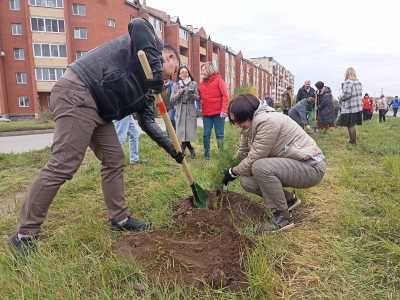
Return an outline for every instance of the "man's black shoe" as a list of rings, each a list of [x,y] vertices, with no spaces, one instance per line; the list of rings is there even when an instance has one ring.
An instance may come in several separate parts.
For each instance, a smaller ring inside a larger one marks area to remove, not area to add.
[[[111,226],[112,230],[125,231],[142,231],[147,230],[151,228],[151,224],[146,223],[143,221],[135,219],[129,216],[125,220],[118,222],[117,222],[113,220],[111,222]]]
[[[18,233],[16,233],[16,234],[11,237],[10,237],[8,241],[10,245],[16,253],[17,254],[22,256],[26,256],[31,252],[36,250],[36,246],[35,244],[36,238],[32,236],[30,236],[18,237]]]

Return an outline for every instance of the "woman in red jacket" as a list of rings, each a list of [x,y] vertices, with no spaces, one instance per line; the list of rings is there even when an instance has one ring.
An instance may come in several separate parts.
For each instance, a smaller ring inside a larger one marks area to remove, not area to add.
[[[204,158],[209,161],[210,155],[210,141],[212,129],[215,126],[215,133],[219,150],[222,151],[223,149],[224,130],[225,118],[227,117],[228,95],[226,84],[211,62],[207,62],[201,66],[201,74],[203,79],[199,86],[200,102],[201,100],[203,119],[203,126],[204,132],[203,136],[204,152]]]
[[[366,93],[362,101],[363,109],[363,119],[364,121],[369,120],[372,118],[373,110],[373,105],[371,99],[368,94],[369,93]]]

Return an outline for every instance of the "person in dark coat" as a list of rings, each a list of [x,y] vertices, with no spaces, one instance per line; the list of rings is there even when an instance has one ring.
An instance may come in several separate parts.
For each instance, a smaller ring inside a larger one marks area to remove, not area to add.
[[[333,101],[333,97],[330,88],[324,85],[323,81],[318,81],[315,85],[317,89],[317,124],[318,128],[325,128],[334,127],[336,118],[334,105]]]
[[[302,99],[302,100],[298,102],[289,110],[288,114],[291,119],[292,119],[304,129],[306,124],[307,124],[307,107],[315,104],[315,99],[314,97],[310,97],[308,98]]]
[[[296,98],[296,103],[302,100],[303,99],[316,96],[316,92],[315,91],[311,86],[311,82],[308,80],[306,80],[303,86],[298,90]]]
[[[303,87],[300,88],[297,93],[296,99],[296,103],[302,100],[303,99],[312,97],[315,98],[316,96],[315,90],[311,87],[311,83],[310,80],[306,80],[304,83]],[[310,113],[314,110],[314,106],[312,105],[308,105],[307,108],[307,123],[309,123],[309,121]]]

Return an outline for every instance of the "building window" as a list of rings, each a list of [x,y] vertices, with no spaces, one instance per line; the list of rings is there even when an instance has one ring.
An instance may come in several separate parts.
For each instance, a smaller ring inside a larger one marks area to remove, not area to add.
[[[64,44],[50,44],[38,43],[34,43],[33,46],[34,56],[37,57],[67,57],[66,49],[66,45]]]
[[[22,28],[22,24],[11,24],[11,32],[13,36],[15,36],[22,35],[23,33]]]
[[[9,0],[9,6],[10,10],[19,11],[21,8],[20,4],[20,0]]]
[[[74,38],[77,39],[87,39],[87,32],[88,34],[87,28],[81,27],[77,27],[75,28],[74,29]]]
[[[73,15],[82,16],[86,16],[86,6],[83,4],[79,4],[75,3],[73,4],[72,5],[72,13]]]
[[[60,79],[64,73],[66,69],[64,68],[36,68],[35,71],[36,80],[39,81],[56,81]]]
[[[37,32],[63,32],[65,31],[64,24],[64,20],[60,19],[42,18],[32,17],[31,20],[31,27],[32,31]]]
[[[29,107],[29,97],[27,96],[19,96],[18,99],[19,107]]]
[[[89,52],[85,51],[77,51],[76,54],[76,60],[85,55]]]
[[[188,40],[189,33],[188,32],[188,31],[182,28],[179,29],[179,34],[180,38],[184,40]]]
[[[63,8],[64,6],[64,0],[29,0],[29,5],[34,6],[38,6],[54,8]]]
[[[27,74],[24,72],[17,72],[16,75],[16,83],[19,84],[27,84]]]
[[[14,57],[17,60],[23,60],[25,59],[25,55],[24,50],[23,48],[15,48],[13,49]]]
[[[108,18],[106,22],[107,27],[115,28],[116,27],[116,23],[115,19],[109,18]]]
[[[152,16],[149,16],[149,22],[152,24],[153,28],[157,31],[162,31],[162,21],[159,19]]]

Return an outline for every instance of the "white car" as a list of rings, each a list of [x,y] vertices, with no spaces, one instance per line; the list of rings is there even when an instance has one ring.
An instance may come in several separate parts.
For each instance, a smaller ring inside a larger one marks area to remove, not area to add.
[[[0,118],[0,122],[10,122],[11,120],[7,118],[1,117]]]

